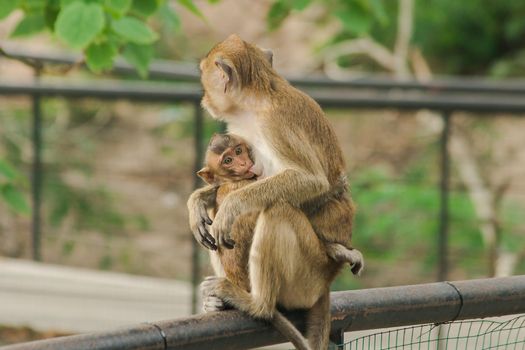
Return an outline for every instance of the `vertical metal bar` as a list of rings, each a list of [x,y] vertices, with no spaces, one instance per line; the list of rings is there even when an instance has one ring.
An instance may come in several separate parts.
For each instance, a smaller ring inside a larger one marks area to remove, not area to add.
[[[331,334],[330,335],[330,342],[332,342],[338,350],[343,350],[344,348],[344,331],[341,329],[337,329],[339,330],[332,330]]]
[[[438,281],[446,281],[448,274],[448,236],[449,214],[449,192],[450,170],[450,158],[448,150],[448,146],[450,134],[451,111],[443,111],[442,115],[443,123],[443,128],[440,141],[440,152],[441,156],[440,163],[440,200],[439,223],[438,252],[439,258],[438,277]]]
[[[41,204],[42,182],[42,163],[41,159],[42,151],[42,129],[41,96],[38,94],[33,94],[32,99],[32,110],[33,114],[32,123],[32,148],[33,152],[31,176],[31,188],[32,210],[32,259],[36,261],[41,261]],[[34,81],[37,83],[40,79],[40,68],[34,68]]]
[[[200,180],[196,173],[201,168],[203,159],[203,113],[199,102],[194,103],[194,145],[195,151],[194,166],[194,170],[193,174],[194,180],[193,188],[195,189],[200,186]],[[197,296],[200,277],[201,266],[200,257],[200,247],[198,243],[195,239],[192,239],[192,302],[191,306],[192,314],[197,313]]]

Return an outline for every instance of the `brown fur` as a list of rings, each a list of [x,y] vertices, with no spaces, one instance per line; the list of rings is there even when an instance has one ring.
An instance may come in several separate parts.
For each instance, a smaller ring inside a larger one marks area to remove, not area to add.
[[[244,213],[258,212],[248,263],[249,267],[250,292],[221,277],[209,278],[202,284],[205,294],[217,297],[255,317],[275,320],[277,303],[288,309],[308,308],[307,332],[309,348],[314,349],[327,349],[330,323],[329,310],[329,285],[343,264],[328,258],[324,245],[315,233],[307,216],[299,209],[302,204],[311,201],[328,192],[337,182],[344,170],[344,160],[334,132],[315,101],[290,85],[274,71],[265,54],[254,46],[244,42],[238,36],[232,36],[213,48],[201,63],[202,81],[205,92],[203,104],[215,118],[226,121],[231,132],[251,142],[256,153],[255,160],[264,163],[264,178],[232,192],[222,202],[211,226],[213,236],[208,233],[205,223],[212,221],[202,211],[213,198],[212,186],[199,190],[188,202],[192,230],[199,241],[211,249],[226,247],[231,240],[229,234],[236,219]],[[335,201],[346,202],[351,210],[351,202],[343,195]],[[326,204],[320,211],[323,218],[327,217]]]
[[[314,231],[320,239],[328,256],[332,259],[338,262],[351,264],[353,274],[359,274],[364,265],[360,253],[356,251],[352,253],[353,248],[347,248],[342,244],[330,242],[326,242],[320,234],[324,230],[330,233],[350,232],[345,227],[351,227],[351,217],[346,219],[345,215],[349,215],[348,207],[344,207],[348,202],[339,202],[329,196],[324,200],[328,200],[326,208],[333,209],[333,214],[328,209],[328,218],[321,215],[324,210],[320,211],[312,212],[310,208],[303,205],[301,209],[307,214]],[[249,255],[256,223],[259,213],[253,212],[242,215],[236,219],[232,227],[231,238],[236,242],[235,249],[226,249],[219,247],[217,251],[219,258],[225,277],[233,283],[247,291],[250,291],[250,286],[248,269]],[[217,191],[216,205],[214,209],[214,216],[217,209],[227,195],[231,192],[247,185],[255,180],[244,180],[246,181],[226,182],[220,185]]]
[[[338,262],[349,263],[354,274],[359,274],[364,264],[360,252],[352,252],[350,247],[351,231],[353,215],[353,207],[351,201],[344,197],[348,185],[345,176],[341,176],[339,180],[329,192],[313,200],[302,204],[301,208],[310,220],[314,230],[325,246],[328,256]],[[256,179],[249,172],[254,160],[251,147],[247,142],[236,135],[230,134],[214,134],[207,148],[205,159],[205,167],[196,173],[209,183],[214,183],[218,185],[217,196],[213,209],[214,217],[220,204],[229,193],[249,184]],[[234,250],[218,248],[219,258],[227,278],[232,282],[249,291],[248,266],[249,251],[258,214],[252,213],[241,216],[232,225],[231,237],[237,244]],[[219,161],[225,155],[231,154],[234,147],[242,149],[242,153],[232,155],[232,164],[242,162],[248,162],[248,166],[238,167],[233,171]],[[251,179],[251,181],[243,181],[238,179]]]

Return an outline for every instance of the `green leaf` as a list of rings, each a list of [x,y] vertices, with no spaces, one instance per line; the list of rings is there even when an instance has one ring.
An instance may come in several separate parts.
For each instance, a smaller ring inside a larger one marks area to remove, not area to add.
[[[1,194],[3,198],[10,208],[14,210],[15,212],[25,214],[29,214],[30,210],[28,204],[23,196],[23,194],[19,191],[11,184],[4,184],[1,188]]]
[[[153,53],[154,51],[152,45],[138,45],[130,43],[124,48],[123,55],[127,62],[134,66],[142,78],[147,77],[148,71],[148,67],[150,62],[153,57]]]
[[[10,181],[14,181],[20,175],[5,161],[0,159],[0,174],[2,175]]]
[[[371,6],[372,11],[375,17],[379,22],[382,26],[388,24],[388,17],[384,7],[383,0],[371,0],[370,4]]]
[[[56,20],[60,11],[60,4],[59,0],[50,0],[47,5],[44,12],[46,27],[52,31],[54,30]]]
[[[78,2],[82,0],[60,0],[60,4],[61,8],[64,8],[68,6],[72,3],[74,2]]]
[[[143,22],[135,18],[127,16],[117,20],[113,21],[111,25],[113,31],[123,38],[133,43],[140,44],[150,44],[158,39],[158,35],[153,31]]]
[[[42,10],[46,5],[46,1],[38,0],[21,0],[20,4],[26,13],[38,12]],[[1,0],[4,1],[10,1],[8,0]]]
[[[120,17],[121,16],[125,14],[130,9],[132,4],[132,0],[106,0],[105,2],[105,6],[108,11],[109,12]]]
[[[76,49],[80,49],[88,46],[93,39],[103,30],[105,22],[104,13],[101,5],[94,3],[73,2],[65,8],[61,10],[56,21],[55,30],[58,37],[71,47]]]
[[[311,2],[311,0],[293,0],[292,3],[292,7],[293,9],[301,11],[305,9]]]
[[[346,30],[354,34],[359,35],[366,33],[370,30],[372,23],[371,18],[363,11],[358,7],[352,7],[352,10],[340,11],[336,15],[341,21]]]
[[[18,5],[18,1],[14,0],[3,0],[1,1],[0,2],[0,20],[6,18]]]
[[[86,62],[88,66],[93,72],[97,73],[106,70],[113,68],[113,61],[118,51],[117,46],[109,42],[104,42],[99,44],[91,44],[87,49],[85,53],[86,57]]]
[[[198,8],[193,2],[192,0],[178,0],[179,3],[191,12],[197,16],[203,19],[205,18],[201,11]]]
[[[288,2],[283,0],[278,0],[273,4],[268,13],[266,19],[269,30],[274,30],[278,28],[286,18],[289,14],[291,10],[290,6]]]
[[[17,25],[13,31],[10,35],[12,38],[28,36],[39,32],[46,28],[45,18],[44,15],[40,13],[36,13],[34,14],[29,14],[24,17]]]
[[[168,3],[165,3],[159,13],[163,22],[170,30],[176,31],[180,29],[181,27],[181,22],[179,17],[176,12],[172,10]]]
[[[153,14],[158,10],[159,4],[158,0],[133,0],[132,6],[132,10],[142,16],[147,17],[151,16]]]

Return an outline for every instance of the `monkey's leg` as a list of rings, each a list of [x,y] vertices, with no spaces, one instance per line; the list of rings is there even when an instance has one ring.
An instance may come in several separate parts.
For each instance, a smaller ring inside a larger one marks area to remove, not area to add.
[[[359,250],[352,248],[347,248],[341,244],[335,243],[326,243],[326,249],[327,255],[335,261],[343,263],[347,263],[350,265],[352,273],[355,275],[359,275],[364,267],[364,260],[362,254]]]
[[[312,349],[327,349],[329,344],[329,338],[331,321],[330,310],[330,299],[329,290],[327,290],[319,299],[309,311],[307,317],[307,327],[306,334],[309,344]]]
[[[251,294],[223,278],[211,278],[205,281],[208,294],[220,297],[228,304],[255,317],[271,321],[278,330],[292,341],[297,348],[302,349],[309,348],[304,338],[283,316],[277,313],[276,306],[278,300],[284,307],[295,308],[310,308],[325,290],[326,286],[323,275],[314,267],[328,261],[326,253],[305,215],[300,211],[287,204],[279,204],[262,212],[258,218],[250,251],[249,266]]]
[[[221,311],[230,308],[229,306],[225,304],[223,300],[215,296],[207,294],[207,292],[201,283],[201,297],[203,305],[202,306],[204,312],[208,312]],[[208,250],[211,264],[213,269],[216,276],[222,277],[226,276],[222,265],[217,251],[212,250]]]
[[[211,276],[206,278],[202,285],[203,289],[205,289],[207,294],[218,297],[224,300],[225,303],[233,305],[238,309],[252,315],[254,302],[252,296],[246,291],[233,284],[226,278]],[[302,335],[289,320],[281,314],[278,310],[274,309],[272,316],[265,319],[271,322],[277,330],[293,343],[296,348],[300,350],[311,350],[306,339]]]

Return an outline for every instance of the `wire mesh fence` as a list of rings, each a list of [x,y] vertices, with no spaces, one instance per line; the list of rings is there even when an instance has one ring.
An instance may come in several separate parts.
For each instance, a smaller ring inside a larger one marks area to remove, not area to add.
[[[407,327],[371,334],[357,338],[338,347],[336,349],[353,350],[371,349],[376,350],[397,349],[410,350],[414,349],[421,350],[487,350],[491,349],[514,350],[525,349],[525,314],[514,318],[506,320],[475,320],[459,321],[442,324],[431,324]]]

